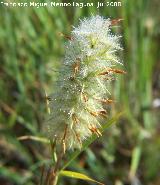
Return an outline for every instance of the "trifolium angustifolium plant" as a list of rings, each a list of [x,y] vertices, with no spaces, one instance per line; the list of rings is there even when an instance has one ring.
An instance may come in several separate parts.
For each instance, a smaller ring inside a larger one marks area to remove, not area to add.
[[[55,91],[51,96],[50,107],[51,113],[48,122],[48,130],[50,139],[55,140],[57,145],[63,145],[64,150],[76,148],[81,148],[83,141],[93,134],[100,136],[101,134],[100,130],[101,126],[101,119],[105,119],[107,115],[107,111],[104,105],[112,102],[112,100],[105,96],[108,92],[107,85],[113,78],[115,74],[121,74],[126,72],[116,68],[117,65],[121,64],[121,60],[117,57],[117,51],[122,49],[119,43],[120,36],[111,33],[112,22],[109,18],[106,19],[98,15],[99,16],[94,16],[81,20],[78,27],[73,27],[70,38],[66,44],[65,51],[65,55],[61,69],[60,69],[58,78],[55,85]]]

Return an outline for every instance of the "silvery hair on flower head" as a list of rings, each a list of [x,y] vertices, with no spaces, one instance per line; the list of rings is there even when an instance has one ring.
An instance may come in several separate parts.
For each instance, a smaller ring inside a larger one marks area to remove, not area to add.
[[[50,118],[47,123],[48,131],[50,139],[57,141],[57,145],[63,143],[66,149],[75,148],[81,148],[83,141],[92,135],[92,134],[101,135],[100,129],[101,127],[100,120],[106,118],[107,111],[105,110],[104,105],[109,103],[112,101],[106,97],[107,87],[107,83],[111,81],[115,73],[123,73],[124,71],[114,68],[115,65],[122,63],[116,54],[117,51],[121,49],[119,42],[120,36],[114,35],[111,32],[112,23],[110,19],[106,19],[98,15],[99,16],[94,16],[81,20],[79,26],[73,28],[70,39],[66,44],[64,61],[60,71],[59,76],[55,85],[56,90],[51,96],[50,109],[51,111]]]

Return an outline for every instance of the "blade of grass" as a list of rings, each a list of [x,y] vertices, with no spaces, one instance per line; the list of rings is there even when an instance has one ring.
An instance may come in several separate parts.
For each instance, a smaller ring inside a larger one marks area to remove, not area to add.
[[[129,175],[130,173],[130,178],[133,179],[135,177],[137,169],[139,165],[141,154],[141,146],[136,146],[133,151],[132,154],[132,158],[130,171]]]
[[[85,180],[86,181],[90,181],[101,185],[105,185],[104,184],[93,179],[81,173],[76,172],[72,171],[70,171],[62,170],[60,173],[60,175],[73,178],[78,179]]]
[[[26,136],[22,136],[18,137],[18,140],[29,140],[27,139],[31,140],[38,141],[40,142],[49,144],[50,142],[48,139],[40,137],[28,135],[24,135]]]

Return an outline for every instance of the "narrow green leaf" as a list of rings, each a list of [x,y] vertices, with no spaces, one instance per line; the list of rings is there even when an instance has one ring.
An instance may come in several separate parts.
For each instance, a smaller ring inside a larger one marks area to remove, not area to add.
[[[81,173],[76,172],[72,171],[65,171],[67,170],[63,171],[63,169],[60,173],[60,175],[73,178],[78,179],[85,180],[86,181],[90,181],[101,185],[105,185],[104,184],[97,181]]]
[[[130,171],[130,176],[132,179],[135,175],[140,161],[141,153],[141,146],[136,146],[133,151],[132,154],[131,166]]]
[[[92,143],[97,139],[97,135],[91,135],[93,136],[86,141],[84,143],[81,150],[76,150],[71,156],[68,162],[66,162],[66,165],[65,163],[61,170],[64,170],[77,156],[83,151]],[[102,129],[100,130],[102,134],[107,128],[108,128],[112,125],[115,124],[120,117],[123,113],[124,112],[121,112],[116,115],[106,123],[102,125]]]

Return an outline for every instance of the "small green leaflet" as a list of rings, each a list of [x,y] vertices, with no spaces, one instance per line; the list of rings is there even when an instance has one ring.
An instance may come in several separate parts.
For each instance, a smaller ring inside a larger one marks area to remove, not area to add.
[[[81,173],[76,172],[72,171],[70,171],[62,170],[61,172],[60,170],[60,175],[73,178],[78,179],[85,180],[86,181],[90,181],[101,185],[105,185],[104,184],[97,181]]]

